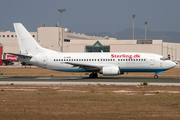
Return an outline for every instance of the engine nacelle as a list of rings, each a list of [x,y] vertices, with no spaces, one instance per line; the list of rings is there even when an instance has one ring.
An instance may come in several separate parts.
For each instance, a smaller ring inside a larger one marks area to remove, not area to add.
[[[103,67],[103,68],[99,73],[103,74],[105,76],[110,76],[123,74],[125,73],[121,73],[119,67],[117,66],[112,66],[110,67]]]

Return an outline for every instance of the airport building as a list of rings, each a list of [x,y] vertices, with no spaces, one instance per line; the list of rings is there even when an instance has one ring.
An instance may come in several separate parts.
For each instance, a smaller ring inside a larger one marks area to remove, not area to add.
[[[91,36],[86,35],[72,32],[66,28],[63,29],[63,30],[59,27],[39,27],[38,29],[37,27],[37,32],[30,32],[30,33],[34,38],[42,47],[53,50],[61,52],[61,48],[62,46],[63,52],[101,52],[101,50],[104,52],[135,52],[152,53],[159,54],[169,58],[174,61],[180,61],[180,43],[175,43],[163,42],[163,40],[118,40],[115,38],[110,38],[107,36],[103,37]],[[2,44],[3,48],[3,54],[11,52],[16,53],[20,53],[19,47],[17,39],[15,32],[5,31],[0,31],[0,43]],[[63,32],[63,42],[62,39],[62,30]]]

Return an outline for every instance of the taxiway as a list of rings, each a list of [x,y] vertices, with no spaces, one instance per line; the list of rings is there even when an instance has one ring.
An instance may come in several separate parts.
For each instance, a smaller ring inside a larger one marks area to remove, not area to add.
[[[73,84],[79,85],[92,84],[104,84],[109,85],[113,84],[120,85],[138,85],[144,82],[146,82],[150,85],[171,85],[180,86],[180,78],[159,78],[157,79],[151,78],[133,77],[135,78],[129,77],[101,77],[93,79],[91,79],[87,77],[0,77],[0,84],[12,84],[10,83],[18,84]]]

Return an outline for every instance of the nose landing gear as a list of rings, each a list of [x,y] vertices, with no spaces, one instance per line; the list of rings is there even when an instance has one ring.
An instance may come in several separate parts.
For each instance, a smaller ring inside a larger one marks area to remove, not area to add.
[[[96,73],[91,73],[89,76],[89,78],[97,78],[98,76],[98,74]]]
[[[158,75],[156,73],[154,76],[154,79],[157,79],[158,77]]]

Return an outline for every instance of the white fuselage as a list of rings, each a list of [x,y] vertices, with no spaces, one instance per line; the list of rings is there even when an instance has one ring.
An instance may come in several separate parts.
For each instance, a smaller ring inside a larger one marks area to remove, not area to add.
[[[21,59],[21,61],[39,66],[41,67],[59,71],[74,72],[85,72],[96,71],[96,69],[94,70],[89,70],[80,68],[70,64],[68,63],[75,63],[85,65],[90,65],[104,67],[114,66],[118,66],[120,70],[120,72],[158,72],[167,70],[174,67],[175,63],[169,60],[160,60],[163,56],[155,54],[147,53],[140,53],[126,52],[120,53],[122,52],[112,53],[108,53],[104,52],[100,53],[65,53],[52,52],[44,54],[43,53],[35,55],[32,59],[29,60],[25,59]]]

